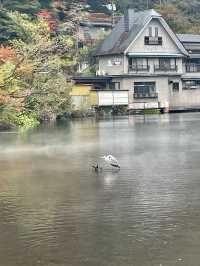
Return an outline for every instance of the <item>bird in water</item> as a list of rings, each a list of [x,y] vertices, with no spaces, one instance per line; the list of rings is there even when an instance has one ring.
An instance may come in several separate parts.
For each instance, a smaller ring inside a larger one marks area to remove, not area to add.
[[[93,167],[95,171],[96,172],[102,171],[102,169],[98,164],[98,163],[94,165],[92,165],[92,169]]]
[[[116,168],[120,169],[120,164],[119,164],[117,159],[113,156],[112,155],[109,155],[105,156],[100,157],[103,158],[105,161],[107,163],[113,167]]]

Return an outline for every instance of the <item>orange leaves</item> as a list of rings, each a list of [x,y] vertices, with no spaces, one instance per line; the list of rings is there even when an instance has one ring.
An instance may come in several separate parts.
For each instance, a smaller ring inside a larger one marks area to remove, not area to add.
[[[4,91],[0,89],[0,105],[3,104],[5,104],[9,102],[10,97],[6,95],[5,91]]]
[[[4,62],[9,61],[14,61],[16,57],[14,52],[10,47],[6,47],[2,46],[0,48],[0,61],[4,63]]]
[[[43,9],[45,10],[40,10],[42,11],[38,12],[37,16],[41,18],[47,19],[51,19],[52,18],[52,14],[47,10]]]
[[[31,76],[33,72],[33,68],[31,64],[21,64],[16,71],[17,74],[21,76],[21,75],[24,76]]]

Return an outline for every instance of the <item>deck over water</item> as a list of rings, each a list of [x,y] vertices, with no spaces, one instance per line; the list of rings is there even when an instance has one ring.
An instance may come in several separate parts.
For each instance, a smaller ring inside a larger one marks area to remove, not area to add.
[[[20,132],[0,133],[0,266],[84,266],[172,266],[176,265],[193,266],[200,266],[200,113],[187,113],[132,117],[113,120],[105,120],[97,122],[90,120],[71,122],[55,126],[47,125],[28,132]],[[99,157],[110,152],[117,157],[121,165],[121,172],[113,172],[107,169],[98,174],[91,170],[91,166],[94,162],[99,161]]]

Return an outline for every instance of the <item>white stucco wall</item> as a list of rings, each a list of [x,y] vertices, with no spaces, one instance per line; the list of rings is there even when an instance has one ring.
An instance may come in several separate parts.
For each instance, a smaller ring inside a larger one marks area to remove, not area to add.
[[[159,102],[160,106],[163,107],[169,107],[170,93],[168,81],[168,77],[129,77],[131,78],[126,78],[122,79],[121,83],[123,89],[128,89],[129,91],[129,104],[133,104],[135,102]],[[133,95],[134,93],[134,82],[155,82],[156,84],[156,91],[158,94],[158,99],[134,99]]]
[[[99,72],[101,76],[104,73],[110,75],[120,75],[124,73],[124,56],[120,55],[115,55],[111,56],[105,56],[99,57]],[[119,60],[122,62],[119,65],[111,63],[114,61],[115,63],[115,60]]]
[[[179,109],[196,108],[200,108],[200,89],[186,90],[182,90],[182,84],[179,92],[172,92],[170,98],[170,109]]]

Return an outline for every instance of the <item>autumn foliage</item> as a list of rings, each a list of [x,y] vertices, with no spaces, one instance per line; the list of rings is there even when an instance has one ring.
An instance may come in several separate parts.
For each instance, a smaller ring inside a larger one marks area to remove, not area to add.
[[[57,23],[56,19],[54,17],[53,13],[49,12],[48,10],[44,9],[45,10],[41,10],[37,13],[37,17],[45,20],[46,21],[47,21],[49,28],[50,31],[52,32],[56,31],[58,26]]]
[[[15,54],[16,53],[12,50],[13,49],[7,46],[5,48],[4,46],[0,46],[0,61],[3,63],[7,61],[14,61],[16,57]]]

